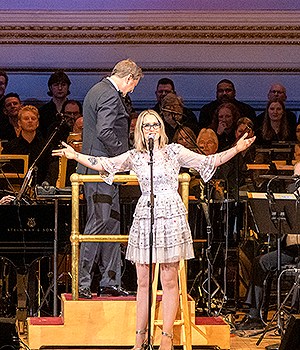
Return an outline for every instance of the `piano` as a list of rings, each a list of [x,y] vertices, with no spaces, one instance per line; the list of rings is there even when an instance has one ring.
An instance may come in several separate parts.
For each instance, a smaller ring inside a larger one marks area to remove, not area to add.
[[[55,212],[53,203],[47,204],[17,205],[4,205],[0,206],[0,220],[1,224],[0,235],[0,256],[8,258],[18,269],[30,265],[36,259],[53,254],[54,244],[54,222]],[[71,204],[59,204],[58,250],[65,249],[66,244],[69,244],[69,240],[71,229]]]

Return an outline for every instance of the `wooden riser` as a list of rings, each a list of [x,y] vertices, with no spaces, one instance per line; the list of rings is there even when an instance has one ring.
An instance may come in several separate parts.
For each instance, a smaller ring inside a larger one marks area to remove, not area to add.
[[[133,346],[135,338],[136,301],[134,297],[113,298],[101,298],[94,297],[90,300],[83,300],[73,301],[70,294],[64,294],[62,297],[62,317],[56,318],[28,318],[28,344],[31,350],[38,349],[42,346],[53,345],[58,345],[113,346]],[[222,349],[230,349],[230,332],[229,325],[219,319],[210,318],[206,318],[208,324],[197,325],[192,328],[192,345],[217,345]],[[174,326],[174,345],[182,345],[183,341],[180,326]],[[191,321],[195,325],[195,303],[191,298],[188,303],[191,314]],[[155,327],[153,344],[158,346],[161,336],[161,331],[159,327]],[[156,319],[161,319],[161,303],[157,301],[156,315]]]

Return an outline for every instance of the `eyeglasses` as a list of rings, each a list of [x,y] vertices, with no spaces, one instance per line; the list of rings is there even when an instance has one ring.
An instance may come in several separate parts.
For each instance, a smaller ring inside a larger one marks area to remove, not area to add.
[[[142,126],[145,130],[149,131],[151,128],[155,130],[159,129],[161,125],[160,123],[154,123],[152,124],[148,123],[144,123],[146,124],[142,124]]]

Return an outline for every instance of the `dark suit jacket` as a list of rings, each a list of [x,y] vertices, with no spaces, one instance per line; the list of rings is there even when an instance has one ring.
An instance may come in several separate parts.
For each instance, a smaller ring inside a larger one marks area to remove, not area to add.
[[[106,77],[90,89],[85,98],[83,105],[83,120],[84,118],[82,153],[97,156],[106,156],[110,157],[118,155],[128,150],[129,130],[129,117],[122,97],[110,81]],[[82,174],[95,174],[96,172],[81,165],[78,165],[78,172]]]

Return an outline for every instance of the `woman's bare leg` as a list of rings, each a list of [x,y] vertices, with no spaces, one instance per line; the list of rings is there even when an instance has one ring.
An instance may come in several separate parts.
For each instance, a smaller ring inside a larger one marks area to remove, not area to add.
[[[164,332],[170,335],[173,334],[173,327],[176,316],[178,310],[179,300],[178,272],[179,266],[179,262],[174,263],[167,263],[161,264],[160,272],[161,276],[161,281],[163,292],[162,304],[163,306],[163,332]],[[172,346],[172,338],[168,336],[163,335],[161,339],[160,350],[170,350]]]
[[[139,331],[136,335],[136,339],[135,348],[140,348],[143,342],[147,336],[147,331],[144,333],[140,333],[142,331],[147,329],[148,319],[148,302],[149,280],[149,265],[145,264],[140,264],[136,263],[137,279],[137,292],[136,315],[136,331]]]

